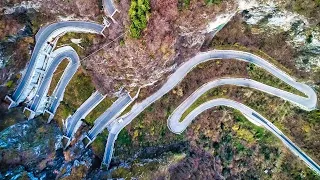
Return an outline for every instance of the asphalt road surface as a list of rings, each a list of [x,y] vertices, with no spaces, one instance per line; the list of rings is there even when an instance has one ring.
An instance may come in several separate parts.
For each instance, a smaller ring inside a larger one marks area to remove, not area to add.
[[[31,102],[30,109],[32,110],[37,114],[43,113],[43,109],[39,111],[38,110],[40,104],[47,101],[44,99],[48,96],[47,95],[53,75],[60,63],[65,59],[69,60],[68,66],[66,68],[57,86],[55,95],[54,96],[54,100],[53,107],[56,107],[58,103],[62,99],[63,93],[68,83],[76,72],[80,64],[79,58],[76,52],[73,48],[69,46],[65,46],[65,47],[60,48],[52,53],[51,55],[53,59],[53,60],[45,74],[44,78],[39,87],[37,91],[36,95],[33,99],[32,104]]]
[[[199,106],[187,116],[185,120],[179,122],[179,118],[187,107],[191,105],[201,93],[197,94],[202,91],[204,92],[209,89],[218,86],[216,85],[230,84],[254,88],[279,97],[289,101],[308,111],[316,109],[317,100],[317,96],[314,90],[308,85],[298,82],[284,72],[265,60],[255,55],[246,52],[229,50],[215,50],[204,53],[200,53],[182,65],[171,75],[163,86],[155,93],[138,104],[135,104],[130,112],[124,116],[118,118],[117,123],[112,124],[110,132],[116,138],[120,131],[136,117],[146,108],[171,90],[195,67],[199,64],[210,60],[221,59],[236,59],[252,63],[264,69],[291,86],[304,93],[307,97],[298,96],[288,92],[251,80],[237,78],[233,79],[231,78],[214,82],[210,85],[205,85],[188,98],[184,103],[175,110],[178,115],[174,113],[171,116],[168,121],[168,127],[175,133],[181,133],[199,113],[203,112],[206,109],[219,105],[219,106],[224,105],[232,107],[240,111],[252,122],[257,125],[260,125],[271,131],[276,136],[281,139],[284,144],[295,154],[299,157],[312,169],[320,175],[319,166],[313,161],[293,143],[278,129],[269,121],[250,108],[242,104],[230,100],[220,99],[209,101]],[[112,157],[113,149],[107,146],[105,150],[109,150],[108,155]],[[106,157],[105,159],[112,158],[110,157]],[[113,147],[110,143],[106,143]],[[106,163],[110,163],[108,161],[104,161]]]
[[[105,97],[99,92],[97,91],[91,95],[77,110],[72,116],[67,119],[66,120],[66,137],[69,137],[67,138],[72,139],[73,136],[76,131],[77,131],[81,124],[81,119],[85,118]]]
[[[94,140],[98,134],[99,134],[105,129],[109,122],[111,122],[115,119],[125,110],[128,105],[130,105],[133,100],[130,96],[130,95],[131,94],[127,93],[118,98],[111,106],[111,107],[107,109],[104,113],[97,118],[94,123],[95,123],[92,129],[88,132],[87,136],[90,142]]]
[[[15,103],[17,105],[25,100],[26,96],[24,91],[30,84],[31,79],[34,73],[35,73],[36,65],[40,60],[42,64],[45,59],[39,59],[39,57],[45,57],[42,52],[50,54],[54,48],[55,44],[47,44],[53,42],[56,37],[62,34],[69,32],[80,32],[95,33],[100,34],[104,26],[95,23],[80,21],[67,21],[65,22],[60,22],[52,24],[40,29],[36,36],[37,41],[35,46],[29,63],[26,71],[17,88],[11,98]],[[25,95],[21,98],[22,93]]]
[[[114,5],[113,0],[103,0],[102,3],[103,1],[103,6],[107,13],[111,16],[113,16],[116,11],[117,11]]]

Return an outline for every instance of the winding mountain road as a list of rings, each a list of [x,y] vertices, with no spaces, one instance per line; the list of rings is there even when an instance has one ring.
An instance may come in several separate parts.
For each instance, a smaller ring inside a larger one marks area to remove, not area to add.
[[[81,119],[84,119],[100,102],[107,96],[102,95],[100,92],[96,91],[81,105],[73,115],[68,117],[65,122],[67,123],[65,124],[66,130],[66,135],[63,137],[66,138],[68,140],[66,145],[64,146],[66,147],[69,145],[75,133],[79,128],[82,122]]]
[[[253,54],[241,51],[225,50],[215,50],[201,53],[200,53],[182,65],[171,75],[163,86],[155,93],[141,102],[134,105],[130,112],[118,118],[118,120],[110,126],[110,133],[116,138],[120,131],[145,109],[171,90],[195,67],[199,64],[210,60],[221,59],[235,59],[252,63],[264,69],[280,79],[289,85],[304,93],[307,97],[300,96],[260,83],[256,81],[243,78],[230,78],[217,80],[206,84],[199,89],[183,102],[173,113],[168,120],[168,126],[172,132],[179,134],[185,130],[186,128],[197,115],[209,108],[222,105],[232,107],[240,111],[253,123],[264,127],[269,130],[275,135],[295,154],[299,157],[312,169],[317,173],[320,174],[320,169],[318,165],[292,142],[277,128],[269,121],[250,108],[240,103],[225,99],[218,99],[206,102],[198,107],[193,111],[181,122],[179,121],[184,111],[204,93],[208,90],[215,87],[228,84],[254,88],[279,97],[289,101],[308,111],[314,110],[317,105],[317,96],[314,90],[308,85],[298,82],[284,72],[265,60]],[[103,159],[111,159],[113,152],[113,144],[108,142],[109,147],[105,148],[111,152],[106,152],[111,157],[106,157]],[[105,161],[107,168],[110,161]],[[114,142],[116,140],[110,139]]]
[[[133,101],[134,100],[130,95],[129,93],[125,93],[116,100],[109,108],[94,121],[94,125],[90,130],[86,136],[89,142],[86,146],[90,145],[91,142],[94,141],[97,136],[105,129],[107,125],[118,117]]]
[[[32,110],[35,114],[36,115],[43,113],[45,108],[46,103],[49,103],[44,99],[48,97],[47,96],[51,81],[54,73],[61,62],[66,58],[69,62],[65,70],[63,75],[62,75],[58,84],[55,89],[55,91],[59,92],[63,92],[66,87],[68,83],[76,72],[78,68],[80,65],[79,57],[75,50],[71,47],[69,46],[65,46],[54,51],[51,55],[52,59],[53,59],[51,64],[50,64],[48,69],[45,73],[45,75],[36,93],[36,96],[34,97],[30,106],[30,110]],[[55,105],[58,102],[62,99],[63,93],[54,93]],[[54,113],[54,111],[51,112]]]
[[[12,101],[9,107],[13,107],[18,105],[25,100],[29,93],[32,91],[33,87],[38,85],[38,78],[41,77],[41,73],[39,73],[40,75],[36,75],[37,70],[41,70],[40,71],[45,72],[48,67],[49,62],[47,62],[51,53],[55,47],[58,37],[68,32],[75,32],[92,33],[101,34],[104,27],[96,23],[80,21],[67,21],[61,22],[51,24],[40,29],[36,35],[36,41],[37,41],[35,46],[29,63],[27,69],[14,93],[11,98]]]
[[[312,169],[319,174],[320,173],[320,169],[319,165],[310,158],[288,138],[275,126],[261,115],[252,109],[242,104],[232,100],[226,99],[220,98],[222,99],[214,99],[202,104],[196,108],[189,114],[187,116],[182,122],[179,122],[182,114],[194,101],[191,96],[185,100],[182,104],[188,104],[188,106],[182,107],[184,106],[178,107],[171,117],[169,117],[168,122],[168,126],[171,131],[177,134],[182,133],[187,127],[198,115],[207,110],[216,106],[225,106],[233,108],[238,110],[250,121],[254,124],[262,126],[271,132],[279,138],[283,143],[286,146],[296,155],[301,159]],[[198,90],[200,91],[206,89],[203,87]]]
[[[219,86],[228,85],[233,85],[245,87],[249,87],[275,96],[280,97],[285,100],[289,101],[300,106],[305,109],[310,110],[314,109],[312,103],[314,103],[312,98],[314,94],[313,94],[308,98],[302,97],[280,89],[269,86],[251,79],[243,78],[223,78],[221,79],[215,80],[207,83],[193,93],[182,103],[174,110],[172,114],[168,119],[168,126],[171,131],[178,134],[182,133],[191,122],[190,119],[186,119],[182,122],[178,122],[181,118],[183,113],[198,99],[204,94],[211,89],[215,88]],[[251,116],[252,112],[248,113],[243,113],[246,115]],[[257,121],[252,121],[257,125],[264,125],[255,122]],[[302,104],[298,104],[299,101]],[[308,103],[305,102],[310,102]]]
[[[183,113],[202,95],[212,88],[224,85],[233,85],[253,88],[281,98],[290,102],[308,111],[314,110],[317,105],[317,96],[314,90],[308,85],[298,82],[272,64],[253,54],[240,51],[226,50],[215,50],[207,52],[200,53],[182,65],[170,76],[165,84],[155,93],[141,102],[136,104],[132,107],[131,111],[117,119],[113,119],[119,114],[119,109],[126,106],[132,99],[125,99],[103,114],[95,126],[89,134],[88,139],[93,140],[108,124],[109,134],[104,156],[103,163],[108,167],[111,160],[114,149],[114,144],[120,131],[149,106],[171,90],[195,67],[199,64],[210,60],[221,59],[236,59],[252,63],[264,69],[291,86],[304,93],[307,97],[300,96],[295,94],[272,87],[256,81],[244,78],[226,78],[215,80],[205,84],[197,90],[182,103],[175,110],[168,119],[168,128],[174,133],[178,134],[182,133],[195,118],[204,111],[216,106],[227,106],[239,110],[250,121],[256,125],[261,126],[270,131],[282,141],[284,145],[305,162],[311,169],[320,174],[320,166],[315,162],[300,149],[275,126],[269,121],[257,112],[243,104],[232,100],[221,98],[208,101],[202,104],[196,108],[180,121]],[[10,99],[11,103],[9,107],[17,106],[35,92],[35,96],[30,105],[30,109],[36,113],[43,105],[54,72],[62,60],[66,58],[70,61],[67,68],[59,82],[53,94],[54,99],[50,105],[48,112],[54,114],[62,98],[66,87],[79,65],[79,58],[76,52],[71,48],[61,48],[53,53],[54,59],[51,54],[55,47],[56,43],[60,36],[68,32],[80,32],[101,34],[104,29],[103,26],[95,23],[79,21],[67,21],[51,24],[40,29],[36,35],[36,44],[26,71],[17,88]],[[96,105],[103,100],[104,96],[97,92],[92,95],[73,115],[66,120],[66,137],[69,143],[81,123],[81,119],[85,117]],[[117,10],[112,0],[102,0],[105,12],[111,17],[115,14]]]

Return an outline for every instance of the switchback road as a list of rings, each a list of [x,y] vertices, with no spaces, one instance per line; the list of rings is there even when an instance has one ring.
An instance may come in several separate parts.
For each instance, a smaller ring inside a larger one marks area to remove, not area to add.
[[[270,63],[259,57],[250,53],[240,51],[226,50],[214,50],[208,52],[200,53],[182,65],[171,75],[163,86],[155,93],[141,102],[133,106],[130,112],[119,118],[110,128],[110,134],[113,134],[113,137],[117,137],[120,131],[145,109],[171,90],[195,67],[199,64],[210,60],[221,59],[235,59],[252,63],[264,69],[283,81],[287,84],[304,93],[307,97],[299,96],[252,80],[236,78],[231,78],[219,80],[209,83],[200,88],[183,103],[178,107],[168,120],[168,126],[172,132],[179,134],[183,131],[198,114],[211,107],[223,105],[233,107],[241,112],[252,122],[257,125],[260,125],[271,131],[276,136],[281,139],[284,144],[295,154],[299,157],[312,169],[320,175],[320,167],[295,145],[278,129],[269,121],[250,108],[242,104],[230,100],[222,99],[213,100],[203,104],[198,107],[187,116],[185,120],[179,122],[181,115],[191,104],[205,92],[211,88],[226,84],[236,85],[254,88],[279,97],[289,101],[308,111],[315,110],[317,103],[317,96],[314,90],[308,85],[298,82],[287,74]],[[113,148],[107,147],[105,148],[111,152],[105,153],[112,157]],[[111,157],[106,157],[103,159],[111,159]],[[108,142],[109,146],[113,146]],[[111,161],[106,161],[104,162],[108,163]]]
[[[54,95],[54,100],[53,107],[56,107],[56,104],[61,101],[63,97],[63,93],[68,83],[76,72],[80,64],[79,58],[77,53],[76,52],[73,48],[69,46],[65,46],[56,50],[51,54],[52,62],[49,66],[48,70],[45,73],[45,75],[43,81],[42,81],[30,106],[30,109],[34,112],[30,114],[32,114],[37,115],[43,113],[45,108],[46,103],[50,103],[44,98],[47,98],[47,95],[53,75],[60,63],[66,58],[69,62],[65,70],[63,75],[62,75],[58,84],[54,91],[58,93],[53,93]],[[56,111],[52,111],[53,115]]]
[[[40,29],[36,35],[36,44],[33,50],[31,58],[25,73],[14,93],[11,98],[12,102],[10,106],[11,107],[17,106],[19,103],[23,102],[28,95],[36,85],[38,81],[36,77],[41,76],[36,74],[36,70],[45,71],[46,65],[46,61],[49,57],[49,55],[53,50],[56,44],[57,38],[58,37],[68,32],[73,32],[94,33],[101,34],[104,26],[94,23],[90,22],[78,21],[66,21],[64,22],[60,22],[51,24]]]

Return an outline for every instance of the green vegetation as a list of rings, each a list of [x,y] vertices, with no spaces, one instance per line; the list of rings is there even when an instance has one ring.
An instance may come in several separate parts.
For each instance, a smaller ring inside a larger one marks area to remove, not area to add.
[[[58,66],[53,75],[52,80],[50,84],[49,90],[48,92],[49,97],[53,92],[60,79],[63,74],[63,73],[69,62],[67,59],[66,59],[62,61]]]
[[[270,86],[284,90],[301,96],[305,96],[306,98],[305,94],[304,94],[293,87],[292,87],[284,82],[278,78],[275,77],[263,69],[251,63],[250,63],[247,68],[249,77],[252,79]]]
[[[219,87],[211,89],[198,98],[187,110],[183,113],[181,118],[180,121],[181,121],[191,112],[196,108],[202,104],[212,99],[218,98],[219,97],[221,98],[226,96],[227,92],[226,88],[224,87]]]
[[[58,48],[64,45],[68,45],[72,47],[78,53],[79,57],[84,56],[85,56],[86,50],[87,49],[91,46],[93,45],[93,39],[97,36],[96,34],[82,33],[68,32],[70,33],[67,33],[58,40],[56,48]],[[72,39],[80,39],[80,43],[78,44],[73,43],[71,40]]]
[[[320,124],[320,110],[315,110],[310,112],[309,111],[307,119],[308,121],[309,122],[314,125],[318,124],[319,122]]]
[[[233,114],[236,121],[236,123],[232,128],[238,137],[244,140],[250,144],[252,144],[256,141],[258,143],[260,147],[260,151],[263,155],[265,160],[267,160],[276,161],[280,156],[280,149],[277,147],[280,146],[280,142],[272,133],[265,129],[261,127],[254,125],[247,120],[242,114],[242,113],[236,110],[235,109]],[[246,136],[242,136],[241,131],[245,131],[251,135]],[[237,145],[237,149],[242,149],[241,145]],[[237,128],[233,128],[236,126],[237,126]],[[272,144],[272,146],[269,145]]]
[[[89,124],[91,126],[95,125],[94,124],[94,121],[110,107],[114,101],[114,99],[107,97],[103,100],[103,101],[99,103],[99,105],[92,110],[88,115],[85,120],[85,122]]]
[[[31,114],[31,112],[27,110],[23,112],[26,117],[28,118]]]
[[[87,100],[95,90],[95,88],[92,83],[90,76],[86,75],[81,68],[73,77],[69,83],[64,94],[64,96],[63,100],[58,108],[57,112],[54,119],[58,120],[58,123],[61,123],[61,119],[66,119],[68,116],[73,114],[81,104]]]
[[[280,63],[275,59],[273,58],[263,51],[259,49],[255,49],[246,47],[238,43],[233,43],[235,44],[229,44],[227,45],[223,44],[215,45],[214,48],[220,50],[236,50],[248,52],[256,55],[268,61],[274,65],[279,69],[280,69],[285,72],[292,76],[294,76],[293,72]]]
[[[125,129],[126,128],[122,129],[118,136],[117,140],[117,144],[120,146],[130,146],[132,142],[131,137],[127,130]]]
[[[39,12],[35,12],[35,13],[22,14],[18,17],[25,20],[26,20],[30,19],[32,27],[33,33],[34,34],[36,34],[39,29],[45,24],[48,22],[53,22],[55,19],[55,17],[48,14],[43,13]]]
[[[219,4],[223,1],[221,0],[205,0],[205,1],[207,5],[215,4]]]
[[[268,131],[261,127],[256,126],[249,122],[238,110],[233,110],[233,116],[234,122],[226,124],[221,133],[221,139],[218,143],[214,143],[214,155],[220,157],[224,167],[227,167],[233,162],[237,159],[238,167],[248,167],[247,163],[248,159],[260,157],[259,153],[263,156],[265,163],[270,165],[279,160],[280,154],[280,148],[279,150],[280,141]],[[258,151],[253,150],[252,147],[259,147]],[[208,141],[204,141],[203,144],[207,144]]]
[[[64,98],[59,107],[55,116],[55,120],[56,118],[61,126],[61,119],[66,119],[68,116],[73,114],[77,109],[86,99],[90,97],[95,90],[95,88],[91,80],[90,76],[86,75],[80,67],[76,74],[72,78],[68,85],[64,94]],[[86,50],[89,46],[93,45],[93,40],[96,36],[95,34],[91,34],[79,33],[69,32],[71,33],[67,33],[58,40],[57,44],[57,48],[65,45],[69,45],[74,48],[80,57],[86,55]],[[58,67],[53,76],[49,91],[49,95],[53,91],[61,76],[64,70],[68,64],[68,61],[64,60]],[[98,110],[94,111],[87,121],[88,124],[92,125],[93,119],[104,109],[100,106]],[[71,39],[80,39],[80,43],[76,44],[71,41]],[[104,102],[102,106],[108,107],[108,103]]]
[[[294,0],[296,1],[291,1],[291,6],[288,6],[294,11],[302,15],[309,17],[315,18],[319,17],[318,10],[319,12],[320,6],[320,0]]]
[[[301,167],[301,161],[297,162],[292,162],[292,158],[293,160],[295,158],[293,154],[289,154],[289,159],[284,160],[280,168],[279,166],[279,171],[283,173],[287,173],[291,179],[300,180],[320,180],[320,176],[314,172],[314,171],[307,167],[303,169]]]
[[[251,63],[251,64],[248,65],[248,73],[250,78],[257,81],[271,86],[277,88],[296,94],[302,96],[306,96],[303,93],[288,85],[284,82],[270,74],[261,68]],[[227,90],[219,87],[207,91],[206,93],[205,93],[190,106],[183,114],[180,120],[181,121],[191,112],[200,105],[208,101],[209,100],[216,98],[222,98],[226,96],[226,94]],[[201,67],[201,64],[198,66]]]
[[[130,29],[131,37],[135,38],[139,38],[140,37],[143,30],[147,27],[147,23],[151,8],[150,9],[150,4],[149,0],[132,0],[131,3],[131,5],[129,10],[129,14],[131,21]]]
[[[125,43],[124,39],[121,39],[119,44],[121,45],[119,46],[124,46],[125,44]]]
[[[248,142],[252,142],[251,136],[252,136],[253,140],[253,141],[257,141],[262,144],[273,143],[274,143],[278,140],[272,136],[272,134],[267,130],[261,127],[255,125],[250,122],[242,115],[242,113],[236,110],[235,109],[233,114],[236,121],[236,125],[237,127],[236,129],[234,125],[232,128],[237,134],[237,135],[241,135],[238,137],[242,138]],[[240,131],[246,131],[249,135],[246,137],[239,134]]]
[[[109,131],[105,130],[100,134],[99,134],[95,140],[93,141],[91,145],[94,152],[97,156],[102,158],[104,153],[107,140],[108,132]]]
[[[155,113],[159,110],[158,108],[153,105],[151,105],[144,111],[133,121],[132,126],[132,131],[133,133],[132,138],[135,143],[140,145],[141,146],[155,146],[161,144],[166,144],[170,143],[169,139],[166,137],[171,133],[167,127],[166,121],[160,120],[151,121],[151,122],[146,121],[146,119],[149,119],[150,114]],[[171,108],[166,110],[161,110],[163,115],[166,115],[166,119],[172,112]],[[176,140],[181,140],[183,139],[183,135],[175,135],[174,138]],[[166,99],[167,96],[162,97]]]
[[[178,6],[179,10],[181,10],[185,8],[188,8],[190,5],[190,0],[178,0]]]
[[[80,105],[90,97],[95,90],[95,88],[92,83],[91,78],[91,77],[87,75],[83,72],[81,70],[77,72],[68,85],[66,89],[65,96],[65,102],[72,101],[72,103],[67,103],[74,106],[78,106]]]
[[[249,143],[253,143],[255,140],[254,135],[248,130],[243,128],[239,128],[241,127],[237,124],[236,124],[231,128],[236,132],[237,136],[246,141]]]
[[[130,168],[120,167],[112,171],[112,178],[131,179],[133,178],[131,177],[151,176],[149,175],[153,174],[149,172],[156,172],[161,164],[162,163],[160,163],[156,161],[151,161],[153,162],[149,162],[142,165],[137,162],[137,163],[132,165]],[[145,177],[141,179],[150,179]],[[145,173],[148,172],[147,174]]]
[[[131,103],[120,115],[119,117],[122,116],[131,111],[132,108],[135,103]]]
[[[68,116],[73,114],[75,110],[75,109],[64,101],[61,101],[60,106],[58,107],[63,106],[63,108],[58,108],[57,113],[57,117],[61,117],[62,119],[66,119]],[[56,118],[59,119],[60,121],[60,118]]]
[[[306,42],[309,44],[312,42],[313,36],[314,35],[310,34],[306,37]]]
[[[233,146],[235,146],[238,152],[242,152],[246,150],[245,146],[239,141],[234,141],[233,144]]]
[[[7,113],[2,109],[0,109],[0,115],[1,119],[0,130],[1,131],[15,124],[26,120],[26,118],[23,112],[23,107],[19,107],[21,108],[15,108],[11,110]]]
[[[13,87],[13,81],[11,80],[7,82],[5,86],[10,89]]]
[[[178,0],[178,9],[181,10],[186,9],[190,7],[191,0]],[[205,4],[208,5],[218,5],[223,1],[221,0],[204,0]]]
[[[121,158],[127,158],[134,154],[137,150],[137,148],[146,147],[151,147],[149,146],[156,147],[160,145],[165,146],[175,142],[179,142],[183,140],[184,134],[180,135],[176,135],[170,132],[167,126],[166,118],[169,116],[173,109],[173,107],[168,109],[159,107],[153,104],[140,114],[124,129],[120,133],[118,137],[117,142],[115,146],[116,152]],[[153,115],[159,113],[164,117],[155,119],[154,119]],[[166,94],[161,100],[167,101],[168,96]]]
[[[227,128],[223,131],[219,133],[221,133],[221,138],[219,142],[217,142],[213,143],[214,152],[213,155],[216,156],[220,157],[221,160],[224,167],[224,168],[229,167],[231,163],[235,161],[235,158],[239,159],[236,161],[239,161],[237,166],[240,167],[242,166],[247,167],[246,162],[248,161],[248,157],[252,158],[254,153],[247,142],[242,140],[239,136],[234,136],[232,132]],[[206,144],[211,141],[209,139],[201,143]],[[230,172],[226,173],[230,175]],[[244,162],[242,163],[239,162]]]

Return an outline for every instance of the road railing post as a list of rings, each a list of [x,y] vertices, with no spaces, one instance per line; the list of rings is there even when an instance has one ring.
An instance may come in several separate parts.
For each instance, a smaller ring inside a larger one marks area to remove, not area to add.
[[[18,105],[12,98],[7,95],[5,96],[5,100],[11,101],[10,102],[10,103],[8,107],[8,109],[18,106]]]

